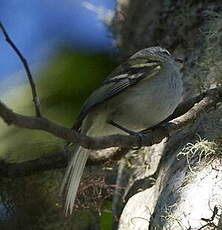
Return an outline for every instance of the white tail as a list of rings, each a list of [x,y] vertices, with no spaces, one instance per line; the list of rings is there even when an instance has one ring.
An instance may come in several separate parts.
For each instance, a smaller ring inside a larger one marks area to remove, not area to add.
[[[73,211],[74,204],[76,197],[77,192],[86,162],[88,158],[89,154],[89,150],[83,148],[79,146],[75,149],[74,155],[70,161],[65,174],[61,188],[61,192],[62,191],[64,190],[65,186],[67,186],[67,194],[65,206],[65,211],[66,215],[69,214],[67,213],[72,214],[72,209]]]
[[[73,155],[68,165],[63,181],[61,188],[61,192],[63,192],[65,187],[67,187],[67,195],[65,205],[65,211],[66,215],[71,214],[73,210],[74,204],[76,198],[77,192],[86,162],[89,156],[91,150],[86,149],[80,146],[76,146],[73,151]],[[82,133],[84,133],[90,136],[100,136],[104,134],[100,131],[102,131],[106,122],[106,115],[105,118],[103,113],[99,117],[97,114],[97,119],[94,120],[92,125],[89,128],[89,125],[86,125],[86,129],[85,126],[81,127]]]

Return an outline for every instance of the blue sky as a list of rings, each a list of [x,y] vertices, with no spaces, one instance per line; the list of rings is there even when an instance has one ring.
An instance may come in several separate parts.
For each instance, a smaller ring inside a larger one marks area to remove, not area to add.
[[[61,44],[68,44],[78,49],[84,49],[89,52],[98,50],[103,51],[111,51],[113,47],[109,32],[104,24],[98,19],[98,15],[94,11],[93,5],[94,6],[106,9],[113,10],[115,6],[115,0],[67,0],[63,1],[59,0],[44,0],[40,1],[36,0],[1,0],[0,5],[0,19],[6,28],[12,39],[27,59],[31,66],[41,66],[53,53],[56,48]],[[16,55],[4,40],[2,35],[0,32],[0,81],[10,78],[16,72],[22,71],[22,66]],[[86,8],[92,8],[92,11]]]

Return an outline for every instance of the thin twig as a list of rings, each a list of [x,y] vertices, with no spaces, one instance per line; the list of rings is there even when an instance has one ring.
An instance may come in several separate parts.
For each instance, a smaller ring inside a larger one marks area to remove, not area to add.
[[[32,92],[33,100],[35,107],[36,115],[37,117],[41,117],[40,105],[40,101],[38,97],[36,87],[27,61],[13,42],[10,38],[5,28],[1,22],[0,23],[0,28],[2,31],[4,35],[5,39],[16,53],[20,59],[23,65],[25,70],[28,77],[29,82],[31,87]]]

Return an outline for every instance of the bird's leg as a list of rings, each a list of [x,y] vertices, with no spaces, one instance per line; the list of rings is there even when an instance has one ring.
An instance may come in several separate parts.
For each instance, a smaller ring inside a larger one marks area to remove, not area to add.
[[[107,122],[111,125],[112,125],[117,128],[127,133],[136,137],[137,139],[138,145],[137,147],[133,147],[133,150],[137,150],[141,148],[142,146],[142,142],[144,135],[142,133],[130,130],[118,124],[112,120],[110,120]]]
[[[164,126],[165,120],[164,121],[152,127],[142,130],[141,131],[142,134],[145,135],[151,132],[155,132],[157,130],[161,130],[162,133],[164,133],[167,139],[166,141],[168,141],[170,137],[170,135],[167,128]]]

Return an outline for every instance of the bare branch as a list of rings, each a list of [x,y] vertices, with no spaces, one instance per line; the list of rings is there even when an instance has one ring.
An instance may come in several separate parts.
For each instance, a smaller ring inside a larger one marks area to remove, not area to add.
[[[25,70],[28,77],[29,82],[31,87],[32,92],[33,100],[35,107],[36,115],[37,117],[41,117],[40,105],[40,101],[38,97],[36,87],[27,61],[16,46],[10,38],[5,28],[1,22],[0,23],[0,28],[2,31],[4,35],[5,39],[16,53],[20,59],[23,65]]]
[[[12,177],[10,178],[21,177],[31,175],[36,173],[50,170],[54,169],[65,168],[68,162],[68,160],[66,156],[63,152],[57,152],[46,156],[42,156],[36,159],[26,161],[18,163],[16,162],[10,163],[12,162],[7,162],[3,160],[0,160],[0,175],[3,177]]]
[[[27,176],[35,174],[41,172],[57,169],[66,168],[70,154],[70,153],[65,152],[61,151],[59,152],[51,153],[46,156],[44,155],[34,159],[21,162],[8,162],[4,160],[0,160],[0,177],[6,177],[11,178]],[[100,158],[89,158],[87,162],[87,166],[98,165],[104,164],[116,161],[122,156],[128,152],[129,151],[125,149],[123,150],[121,149],[107,156]]]
[[[6,124],[10,125],[12,124],[20,128],[25,128],[29,129],[42,130],[52,134],[55,136],[75,144],[78,144],[86,148],[95,150],[108,148],[111,147],[128,147],[132,147],[137,145],[137,140],[134,136],[118,135],[114,135],[103,137],[89,137],[85,135],[64,127],[53,122],[43,117],[34,117],[21,115],[14,112],[1,102],[0,103],[0,118],[1,116]]]
[[[43,117],[34,117],[26,116],[15,113],[0,101],[0,115],[3,119],[8,125],[12,124],[18,127],[31,129],[42,130],[52,134],[55,136],[75,144],[78,144],[85,148],[97,150],[111,147],[132,148],[137,146],[137,141],[136,137],[128,135],[113,135],[101,137],[89,137],[85,135],[64,127],[53,122]],[[175,119],[165,123],[161,124],[161,126],[154,129],[152,132],[150,131],[145,135],[142,141],[142,146],[150,146],[159,143],[164,138],[168,136],[178,130],[195,122],[198,117],[205,111],[210,108],[215,106],[219,102],[222,100],[222,89],[216,88],[207,91],[202,97],[196,97],[196,99],[200,101],[193,106],[187,113],[185,110],[183,115]],[[192,97],[191,102],[195,104],[195,100]],[[181,110],[179,114],[182,114]]]
[[[116,135],[98,138],[94,138],[88,137],[71,130],[58,125],[44,118],[28,117],[17,114],[13,112],[0,102],[0,115],[8,125],[13,124],[21,128],[38,129],[46,131],[56,136],[81,145],[87,148],[95,149],[118,146],[121,147],[127,146],[105,157],[97,159],[89,159],[87,162],[88,165],[96,165],[105,163],[108,161],[114,161],[118,160],[127,153],[130,148],[137,144],[135,139],[131,136]],[[214,106],[221,101],[222,89],[216,89],[207,90],[207,92],[182,103],[171,117],[174,118],[181,114],[181,116],[169,122],[163,123],[159,128],[157,127],[153,132],[149,131],[147,135],[144,136],[143,145],[146,146],[160,142],[163,138],[176,131],[190,124],[194,123],[201,114]],[[68,154],[64,152],[57,152],[46,156],[42,156],[36,159],[27,161],[20,163],[9,163],[4,161],[0,161],[0,175],[6,177],[18,177],[53,169],[66,167],[68,160]]]

